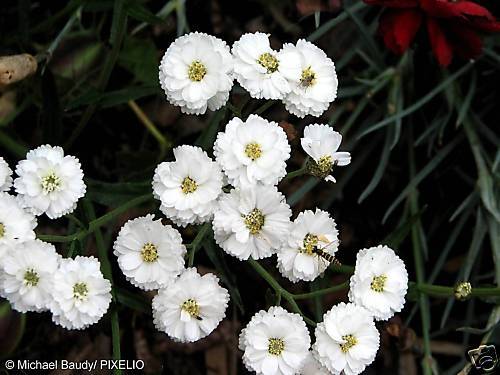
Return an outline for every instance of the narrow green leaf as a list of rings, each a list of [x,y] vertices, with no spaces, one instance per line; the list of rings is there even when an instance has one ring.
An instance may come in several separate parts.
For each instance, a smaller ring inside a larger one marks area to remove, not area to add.
[[[145,23],[154,25],[163,23],[162,19],[154,14],[150,11],[143,5],[139,2],[135,1],[128,1],[125,7],[127,14],[131,17],[137,20]]]
[[[455,139],[440,150],[429,163],[416,174],[405,188],[398,196],[391,205],[386,212],[383,218],[383,222],[385,222],[389,216],[394,210],[417,185],[428,176],[462,140],[462,136],[458,135]]]
[[[146,314],[151,315],[151,302],[147,300],[144,296],[131,292],[125,289],[119,288],[115,288],[115,292],[117,301],[121,304],[136,311]]]
[[[384,144],[382,149],[382,153],[378,164],[374,174],[370,182],[360,195],[358,199],[358,204],[365,200],[370,194],[378,185],[383,175],[387,165],[391,149],[390,144],[392,136],[393,131],[389,130],[386,133]]]
[[[386,118],[375,124],[371,126],[360,134],[358,138],[361,138],[372,132],[381,128],[395,121],[400,118],[403,118],[416,111],[428,102],[466,72],[473,66],[473,62],[468,63],[451,75],[444,80],[427,94],[410,106],[400,112]]]
[[[102,108],[114,107],[121,104],[124,104],[131,100],[136,100],[145,97],[159,94],[159,90],[157,86],[139,86],[133,87],[134,86],[123,89],[101,93],[94,89],[90,90],[78,97],[68,103],[65,108],[67,110],[72,110],[82,106],[93,104],[98,104]]]
[[[242,314],[244,313],[244,308],[240,293],[235,281],[235,275],[230,271],[225,262],[225,260],[221,253],[223,251],[217,247],[214,242],[213,238],[208,238],[202,243],[208,257],[215,267],[222,282],[228,289],[231,296],[232,301],[239,309]]]
[[[307,39],[312,42],[318,39],[326,33],[331,29],[339,24],[348,18],[348,14],[344,11],[344,12],[340,13],[337,17],[325,23],[314,31]],[[366,6],[363,2],[357,2],[349,8],[350,13],[354,13],[362,9]]]

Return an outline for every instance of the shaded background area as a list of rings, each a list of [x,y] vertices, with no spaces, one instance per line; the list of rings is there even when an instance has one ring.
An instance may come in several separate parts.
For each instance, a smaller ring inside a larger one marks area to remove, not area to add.
[[[305,155],[299,147],[303,127],[312,123],[329,123],[344,136],[342,149],[352,152],[353,164],[335,171],[338,183],[329,184],[306,175],[280,184],[296,216],[298,212],[318,206],[329,211],[338,223],[341,239],[338,257],[345,264],[354,264],[357,250],[382,243],[391,244],[408,266],[411,281],[419,271],[426,282],[448,285],[467,279],[475,286],[495,284],[500,279],[499,166],[500,162],[498,122],[500,45],[498,36],[485,39],[484,55],[473,63],[457,58],[447,70],[438,67],[422,29],[412,50],[402,57],[387,52],[376,32],[381,8],[368,6],[359,1],[230,1],[226,0],[150,1],[72,0],[68,2],[24,0],[2,2],[0,13],[0,55],[30,53],[40,62],[36,74],[0,91],[0,154],[13,165],[30,149],[44,143],[62,146],[81,161],[89,187],[87,196],[95,206],[99,216],[138,196],[151,192],[150,181],[158,161],[172,159],[171,146],[184,143],[198,144],[210,152],[216,132],[234,115],[244,116],[261,110],[264,117],[282,124],[293,147],[287,170],[300,169]],[[282,104],[254,100],[235,84],[230,99],[232,106],[203,116],[187,116],[168,103],[158,84],[157,71],[161,55],[177,36],[190,31],[207,32],[232,44],[243,32],[268,31],[274,47],[306,37],[321,47],[335,61],[340,84],[338,98],[322,117],[299,119],[287,113]],[[150,312],[151,294],[142,292],[127,283],[111,255],[115,288],[121,297],[116,305],[120,321],[122,358],[145,360],[147,373],[188,374],[244,374],[237,349],[237,334],[255,312],[274,303],[276,296],[248,265],[225,255],[207,239],[196,255],[195,264],[203,271],[217,272],[233,296],[226,319],[210,337],[194,344],[178,345],[154,329]],[[498,301],[491,298],[457,303],[452,299],[419,298],[412,292],[404,311],[387,323],[378,324],[383,339],[376,362],[365,373],[420,374],[422,360],[429,361],[438,373],[455,374],[466,365],[465,350],[477,346],[486,334],[490,342],[497,341]],[[51,324],[49,313],[21,315],[10,311],[7,302],[0,302],[0,355],[11,358],[86,360],[112,357],[109,313],[99,323],[82,332],[69,332]],[[290,284],[280,277],[273,257],[261,263],[291,292],[306,292],[346,281],[348,276],[331,271],[313,283]],[[152,198],[149,204],[128,211],[103,228],[104,241],[110,251],[119,227],[127,220],[159,208]],[[347,296],[342,292],[300,303],[305,314],[320,322],[323,312]],[[65,235],[80,230],[73,220],[40,221],[38,233]],[[56,246],[61,254],[97,254],[93,236],[84,240]],[[195,237],[197,228],[189,227],[182,231],[186,244]],[[159,139],[144,126],[149,120],[163,136]],[[430,345],[432,358],[423,358],[423,345]],[[499,17],[500,5],[484,2]],[[80,206],[74,216],[89,223]],[[429,341],[423,342],[423,330],[430,333]],[[415,259],[421,259],[422,267],[417,270]]]

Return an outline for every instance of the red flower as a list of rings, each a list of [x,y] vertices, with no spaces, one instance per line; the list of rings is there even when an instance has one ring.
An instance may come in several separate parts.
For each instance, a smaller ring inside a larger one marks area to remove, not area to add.
[[[463,0],[450,1],[446,0],[364,0],[366,4],[383,6],[387,8],[379,20],[379,30],[387,47],[395,53],[402,54],[407,50],[421,26],[425,22],[432,50],[441,66],[449,66],[454,54],[467,58],[475,58],[482,52],[482,42],[478,32],[500,32],[500,24],[488,10],[480,5],[471,1]]]

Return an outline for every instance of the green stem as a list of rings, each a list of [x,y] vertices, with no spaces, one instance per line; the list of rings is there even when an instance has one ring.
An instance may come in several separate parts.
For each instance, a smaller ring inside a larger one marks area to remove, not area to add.
[[[90,222],[87,229],[83,229],[75,233],[66,236],[52,235],[38,235],[37,237],[41,240],[48,242],[57,243],[62,243],[75,241],[80,240],[93,233],[99,228],[105,224],[112,220],[119,215],[125,212],[131,208],[137,206],[150,200],[151,198],[151,194],[146,194],[133,199],[127,202],[113,210],[100,217],[95,219]]]
[[[297,294],[291,294],[295,300],[308,299],[323,295],[340,291],[349,288],[349,280],[345,282],[344,283],[327,288],[323,289],[319,289],[315,291],[307,293]]]
[[[291,179],[292,178],[303,175],[306,173],[306,166],[304,166],[299,169],[288,173],[284,178],[283,180]]]
[[[166,150],[172,148],[172,142],[165,137],[158,129],[155,125],[144,112],[137,104],[134,100],[129,100],[128,103],[129,106],[140,121],[157,141],[160,147],[160,151],[159,160],[163,160],[164,156],[165,157]]]
[[[242,116],[241,110],[240,110],[233,105],[229,101],[226,105],[227,108],[231,111],[233,115],[239,118],[243,117]]]
[[[101,230],[96,228],[95,233],[96,244],[102,272],[105,278],[109,280],[112,286],[111,294],[112,293],[114,304],[117,300],[115,291],[113,285],[112,269],[108,254],[107,249]],[[111,321],[112,341],[113,357],[116,361],[121,359],[120,336],[120,332],[118,316],[115,305],[112,308],[110,319]],[[83,207],[86,214],[91,223],[97,221],[93,205],[89,199],[83,199]],[[114,374],[119,375],[121,374],[121,370],[115,369]]]
[[[268,109],[273,105],[274,105],[275,101],[271,100],[268,101],[259,107],[254,111],[253,110],[253,114],[255,114],[259,115],[266,111]]]
[[[111,321],[112,341],[113,355],[113,359],[117,360],[121,360],[121,341],[119,324],[118,315],[117,311],[115,307],[111,313]],[[117,369],[113,372],[118,375],[121,374],[121,370]]]
[[[209,231],[210,229],[210,223],[205,223],[200,229],[197,234],[195,238],[192,242],[190,248],[189,256],[188,261],[188,267],[192,267],[194,263],[194,257],[197,250],[201,242]]]
[[[301,315],[306,323],[312,326],[316,326],[316,323],[312,320],[304,315],[297,304],[294,298],[294,295],[289,292],[285,289],[275,280],[273,276],[266,271],[258,262],[251,258],[248,261],[249,263],[259,275],[267,281],[269,285],[273,288],[277,295],[282,296],[290,305],[292,310],[297,313]]]
[[[420,307],[424,355],[422,364],[425,375],[432,375],[432,354],[430,346],[430,327],[431,329],[429,300],[427,296],[421,293],[418,297],[418,303]],[[420,231],[421,225],[418,219],[416,225],[412,225],[411,232],[412,248],[416,275],[418,284],[422,285],[425,279],[425,275],[424,271]],[[410,132],[408,145],[409,159],[410,180],[414,179],[416,167],[415,162],[412,133]],[[410,212],[413,216],[419,212],[418,205],[418,191],[414,187],[410,192],[409,199]]]

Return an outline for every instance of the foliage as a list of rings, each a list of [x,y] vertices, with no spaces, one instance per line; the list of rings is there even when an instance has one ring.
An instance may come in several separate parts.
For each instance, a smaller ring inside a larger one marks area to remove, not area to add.
[[[153,335],[148,303],[152,296],[133,290],[120,274],[110,250],[118,228],[127,219],[158,206],[152,198],[150,182],[154,168],[160,160],[171,159],[171,146],[183,143],[198,144],[209,152],[217,133],[232,116],[246,117],[251,113],[261,113],[264,117],[292,124],[288,135],[297,149],[296,135],[313,119],[300,120],[287,114],[281,104],[253,101],[240,90],[233,94],[228,107],[201,117],[185,116],[167,104],[157,81],[157,64],[162,53],[175,37],[191,29],[207,32],[231,41],[248,29],[265,30],[283,42],[305,38],[318,44],[335,60],[340,82],[339,98],[321,119],[342,133],[354,163],[338,173],[337,184],[331,186],[312,177],[299,176],[288,180],[280,187],[286,191],[295,214],[316,204],[334,214],[343,234],[339,256],[344,264],[353,264],[357,249],[382,242],[394,247],[409,267],[412,298],[401,315],[405,325],[423,338],[423,345],[413,342],[425,372],[455,373],[467,363],[463,354],[456,360],[433,351],[432,340],[452,341],[465,349],[477,345],[485,334],[497,331],[498,312],[495,287],[500,280],[500,144],[497,128],[499,95],[495,82],[500,82],[500,38],[486,38],[483,55],[475,61],[456,60],[447,70],[438,67],[424,38],[400,58],[386,51],[376,34],[378,9],[356,1],[345,1],[341,9],[327,9],[320,13],[300,14],[292,1],[266,2],[193,1],[72,0],[63,5],[25,0],[2,5],[1,55],[32,53],[39,63],[37,74],[2,90],[0,129],[1,153],[13,162],[24,156],[27,149],[43,143],[59,144],[80,158],[87,177],[88,193],[74,216],[62,219],[55,225],[39,225],[39,238],[59,244],[62,254],[99,254],[105,276],[114,280],[114,303],[105,332],[111,336],[114,357],[144,356],[132,343],[137,332],[146,332],[146,341],[159,358],[178,365],[166,365],[172,373],[182,373],[182,355]],[[188,262],[215,269],[232,295],[232,311],[228,315],[233,322],[246,321],[257,310],[278,302],[304,314],[312,325],[333,304],[343,299],[349,267],[332,268],[308,290],[308,284],[291,285],[281,281],[271,262],[240,262],[224,257],[213,241],[209,227],[187,227],[182,236],[192,239]],[[28,350],[43,356],[59,357],[63,337],[47,344],[35,335],[25,335],[13,355],[23,358]],[[13,317],[4,302],[0,307],[0,329],[6,318],[18,321],[7,336],[12,347],[21,335],[25,318]],[[457,303],[453,297],[453,285],[460,280],[469,280],[479,298]],[[49,318],[27,315],[27,327],[48,331]],[[195,355],[183,365],[191,373],[205,373]],[[297,151],[289,162],[289,170],[300,169],[305,160]],[[389,359],[397,339],[387,340],[386,365],[393,369],[398,366]],[[16,94],[8,103],[5,97],[9,89]],[[11,348],[8,344],[1,354],[7,355]],[[383,373],[384,362],[375,365]],[[447,286],[433,288],[435,282]]]

